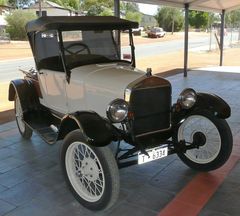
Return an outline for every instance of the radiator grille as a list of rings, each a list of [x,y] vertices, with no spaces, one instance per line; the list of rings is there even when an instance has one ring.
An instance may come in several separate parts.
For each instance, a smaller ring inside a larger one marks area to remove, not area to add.
[[[166,85],[164,86],[153,87],[147,88],[133,89],[131,94],[130,101],[130,109],[134,115],[133,128],[133,132],[135,136],[140,135],[146,133],[167,129],[170,127],[170,120],[171,98],[171,85]]]

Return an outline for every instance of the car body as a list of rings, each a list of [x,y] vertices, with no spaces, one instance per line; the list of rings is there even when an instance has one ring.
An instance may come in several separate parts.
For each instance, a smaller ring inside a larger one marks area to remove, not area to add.
[[[146,72],[136,68],[132,28],[138,28],[137,23],[113,17],[42,17],[27,24],[26,29],[37,68],[26,71],[24,79],[12,80],[9,87],[9,101],[15,101],[16,119],[19,131],[24,138],[29,139],[33,131],[42,137],[45,142],[51,145],[62,140],[60,157],[63,173],[70,190],[78,201],[84,206],[92,210],[100,210],[110,208],[117,200],[120,186],[118,168],[126,167],[137,163],[141,164],[164,157],[173,153],[177,153],[181,160],[193,169],[207,171],[215,169],[223,165],[229,157],[232,149],[232,136],[231,131],[225,119],[230,116],[231,110],[228,104],[221,98],[212,94],[196,92],[190,88],[185,89],[181,92],[177,101],[172,104],[172,85],[167,79],[152,75],[150,67]],[[118,46],[114,36],[127,29],[129,33],[129,60],[124,59],[126,47],[122,48]],[[120,145],[128,143],[129,148],[123,149]],[[115,146],[114,153],[109,147],[110,143]]]
[[[149,33],[147,33],[149,38],[158,38],[163,37],[167,34],[166,33],[163,29],[164,28],[157,27],[156,27],[152,28],[152,29],[147,32]]]

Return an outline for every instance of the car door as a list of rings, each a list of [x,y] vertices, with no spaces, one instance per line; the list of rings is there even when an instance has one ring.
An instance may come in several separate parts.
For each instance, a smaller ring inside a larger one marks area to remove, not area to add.
[[[67,100],[66,93],[66,82],[65,73],[63,72],[55,71],[44,69],[43,68],[40,72],[40,77],[45,80],[45,85],[46,85],[45,89],[45,93],[44,100],[48,108],[49,108],[60,113],[64,114],[68,112]]]

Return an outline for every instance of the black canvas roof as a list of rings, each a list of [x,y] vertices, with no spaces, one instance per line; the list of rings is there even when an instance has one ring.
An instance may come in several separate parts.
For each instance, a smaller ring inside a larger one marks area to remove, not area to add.
[[[121,30],[133,28],[137,28],[138,27],[138,23],[137,22],[133,22],[115,17],[113,16],[44,16],[32,21],[28,22],[26,26],[26,31],[29,32],[39,31],[54,30],[72,30],[76,29],[83,30],[114,30],[112,29]]]

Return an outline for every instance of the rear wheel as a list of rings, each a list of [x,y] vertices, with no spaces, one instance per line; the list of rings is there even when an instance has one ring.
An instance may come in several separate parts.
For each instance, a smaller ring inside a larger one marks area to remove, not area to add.
[[[28,139],[30,139],[32,135],[32,130],[24,123],[23,118],[23,112],[19,97],[18,97],[17,93],[15,97],[15,102],[14,104],[16,120],[19,131],[23,138]]]
[[[116,161],[109,147],[94,147],[87,143],[80,130],[75,130],[67,135],[63,142],[61,153],[61,163],[66,181],[71,191],[77,200],[84,206],[89,209],[94,210],[101,210],[109,208],[115,203],[118,197],[119,191],[119,173]]]
[[[216,169],[222,166],[226,162],[229,157],[231,153],[233,144],[231,131],[226,121],[218,118],[210,113],[206,112],[197,112],[188,116],[180,126],[177,133],[177,138],[178,142],[181,140],[185,140],[187,144],[194,142],[199,147],[193,149],[187,150],[186,153],[178,153],[178,155],[183,162],[190,167],[197,170],[204,171],[208,171]]]

